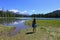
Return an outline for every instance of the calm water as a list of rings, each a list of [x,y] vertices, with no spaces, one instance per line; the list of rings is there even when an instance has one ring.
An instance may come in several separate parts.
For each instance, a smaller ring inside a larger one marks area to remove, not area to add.
[[[11,19],[0,19],[0,24],[2,24],[6,26],[15,26],[17,31],[17,29],[20,30],[18,29],[28,28],[27,25],[24,24],[24,22],[28,20],[32,20],[34,18],[19,18],[13,19],[9,18]],[[35,18],[38,20],[60,20],[60,18]]]
[[[25,25],[24,22],[28,20],[32,20],[34,18],[19,18],[13,19],[9,18],[11,19],[0,19],[0,24],[2,24],[6,26],[12,26],[16,27],[15,32],[15,33],[13,31],[14,34],[17,33],[19,30],[29,28],[29,26]],[[38,20],[60,20],[60,18],[35,18]]]

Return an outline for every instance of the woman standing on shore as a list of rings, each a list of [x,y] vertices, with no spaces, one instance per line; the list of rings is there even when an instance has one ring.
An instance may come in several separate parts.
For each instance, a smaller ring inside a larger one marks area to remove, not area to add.
[[[32,22],[33,31],[35,34],[36,30],[36,25],[37,27],[36,23],[36,19],[34,18]]]

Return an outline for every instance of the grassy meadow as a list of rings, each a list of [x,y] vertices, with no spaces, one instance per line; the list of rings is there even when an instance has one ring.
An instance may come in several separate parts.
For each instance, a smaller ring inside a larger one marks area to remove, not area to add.
[[[37,26],[36,31],[36,35],[33,35],[37,37],[35,38],[38,40],[40,39],[41,40],[60,40],[60,20],[36,20]],[[27,20],[26,25],[29,25],[31,28],[32,20],[28,21]],[[33,38],[33,40],[34,40],[34,39]]]
[[[11,31],[12,28],[9,28],[5,27],[7,28],[3,27],[3,25],[0,25],[0,31],[2,31],[6,34],[3,35],[3,33],[0,37],[0,40],[60,40],[60,20],[36,20],[37,25],[36,32],[37,33],[31,33],[32,31],[32,26],[31,28],[32,20],[28,20],[30,21],[26,21],[25,24],[31,27],[27,29],[26,29],[19,30],[21,31],[16,34],[17,35],[11,36],[7,36],[7,34],[10,30]],[[4,30],[3,31],[3,29],[4,29]]]

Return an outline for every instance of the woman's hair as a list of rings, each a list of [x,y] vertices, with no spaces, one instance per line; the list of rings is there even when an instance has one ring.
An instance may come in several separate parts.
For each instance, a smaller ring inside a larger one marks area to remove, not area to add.
[[[34,23],[36,23],[36,19],[34,17],[33,22]]]

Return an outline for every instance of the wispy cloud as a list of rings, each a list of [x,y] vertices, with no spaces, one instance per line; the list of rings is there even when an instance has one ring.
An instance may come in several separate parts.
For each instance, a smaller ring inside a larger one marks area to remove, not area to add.
[[[8,11],[16,12],[14,13],[19,12],[21,11],[14,9],[12,9]]]
[[[35,11],[37,10],[31,10],[30,12],[31,14],[35,14]]]
[[[24,10],[26,11],[21,11],[21,13],[28,13],[28,11]]]
[[[1,8],[0,8],[1,11],[3,9]]]
[[[32,10],[32,12],[35,12],[35,10]]]
[[[14,12],[14,13],[18,12],[20,14],[29,14],[27,10],[22,11],[15,9],[11,9],[13,10],[8,10]]]

